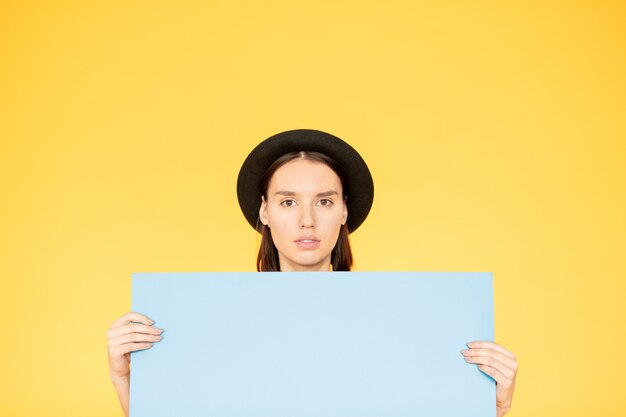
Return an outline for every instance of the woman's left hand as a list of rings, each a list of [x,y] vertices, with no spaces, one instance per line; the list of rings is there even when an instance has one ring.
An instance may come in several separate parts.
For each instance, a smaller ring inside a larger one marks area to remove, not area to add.
[[[515,355],[503,347],[493,342],[487,341],[477,341],[468,343],[469,349],[463,350],[462,352],[467,363],[478,364],[479,369],[496,380],[496,403],[497,417],[503,416],[511,407],[517,371],[518,367],[518,363]]]

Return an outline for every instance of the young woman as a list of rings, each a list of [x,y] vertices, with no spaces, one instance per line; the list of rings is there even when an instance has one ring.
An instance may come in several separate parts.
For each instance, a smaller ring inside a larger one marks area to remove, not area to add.
[[[367,165],[356,151],[344,141],[330,134],[316,130],[300,129],[280,133],[261,142],[249,155],[241,167],[237,184],[239,204],[247,220],[263,237],[257,259],[257,271],[350,271],[352,264],[352,255],[348,237],[367,217],[373,201],[373,181]],[[154,322],[143,314],[131,312],[117,319],[107,331],[110,375],[124,412],[128,416],[130,376],[130,352],[151,348],[161,337],[162,330],[151,326]],[[515,355],[500,345],[489,341],[473,341],[462,353],[465,360],[496,380],[496,401],[497,417],[503,416],[511,407],[518,365]]]

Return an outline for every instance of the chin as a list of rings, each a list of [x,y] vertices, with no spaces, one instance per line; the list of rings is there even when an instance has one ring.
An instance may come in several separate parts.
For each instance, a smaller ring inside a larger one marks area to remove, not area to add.
[[[307,266],[311,266],[319,264],[322,260],[323,259],[319,259],[315,258],[315,259],[308,258],[304,259],[294,259],[294,262],[300,265]]]
[[[314,254],[306,254],[309,256],[296,256],[292,258],[292,262],[296,263],[303,266],[312,266],[316,265],[320,263],[324,260],[325,257]]]

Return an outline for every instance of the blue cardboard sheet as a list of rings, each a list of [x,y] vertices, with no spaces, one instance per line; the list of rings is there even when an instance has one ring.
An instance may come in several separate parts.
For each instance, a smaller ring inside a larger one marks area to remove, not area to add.
[[[485,272],[196,272],[192,273],[134,273],[132,284],[132,310],[146,315],[155,320],[154,326],[164,329],[162,340],[149,349],[131,353],[130,417],[184,416],[241,417],[322,417],[495,416],[495,380],[464,360],[460,350],[467,348],[465,343],[477,340],[494,340],[493,296],[492,274]]]

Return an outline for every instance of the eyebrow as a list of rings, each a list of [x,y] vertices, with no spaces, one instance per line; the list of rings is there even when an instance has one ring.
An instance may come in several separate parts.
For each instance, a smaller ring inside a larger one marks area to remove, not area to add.
[[[316,195],[316,197],[322,197],[335,195],[336,197],[338,194],[336,191],[332,190],[324,192],[321,192]],[[296,194],[295,192],[291,191],[282,190],[276,192],[275,195],[291,196],[295,196]]]

